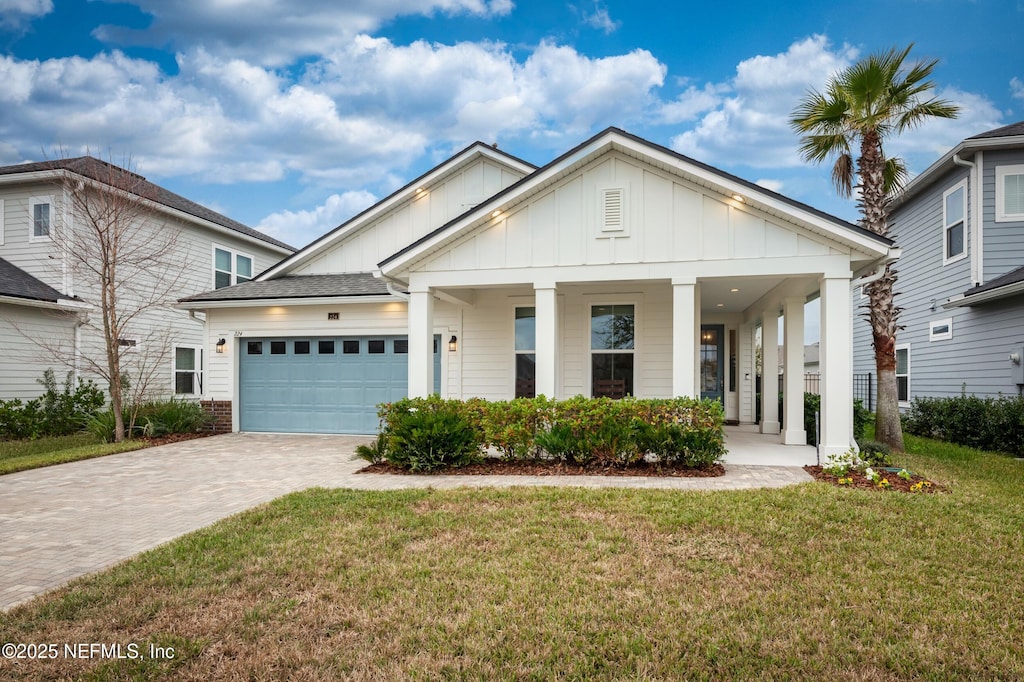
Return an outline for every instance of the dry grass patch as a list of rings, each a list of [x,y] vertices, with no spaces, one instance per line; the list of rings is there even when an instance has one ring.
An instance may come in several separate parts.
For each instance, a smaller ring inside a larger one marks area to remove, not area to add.
[[[1024,679],[1024,594],[1013,587],[1024,569],[1022,483],[1006,481],[1016,462],[987,460],[980,476],[951,458],[935,464],[952,484],[948,496],[895,496],[809,484],[781,490],[705,493],[627,490],[535,489],[376,492],[314,491],[286,496],[0,616],[0,640],[16,642],[161,642],[179,652],[174,661],[0,661],[0,677],[18,679],[496,679]],[[912,464],[926,472],[927,459]]]

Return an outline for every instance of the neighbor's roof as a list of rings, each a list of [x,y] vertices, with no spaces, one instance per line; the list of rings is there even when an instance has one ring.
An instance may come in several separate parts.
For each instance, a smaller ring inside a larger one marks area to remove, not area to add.
[[[266,281],[252,281],[203,293],[183,299],[180,302],[227,301],[308,298],[357,297],[364,296],[389,295],[386,283],[370,273],[348,273],[350,274],[284,276]]]
[[[5,296],[43,301],[56,302],[61,299],[70,299],[57,290],[28,273],[5,260],[0,257],[0,296]]]
[[[59,170],[63,169],[98,182],[109,184],[110,180],[120,176],[126,179],[121,189],[129,190],[138,196],[250,237],[289,251],[296,251],[293,247],[166,189],[148,181],[144,177],[125,169],[89,156],[20,164],[0,167],[0,175],[11,175],[27,173]]]

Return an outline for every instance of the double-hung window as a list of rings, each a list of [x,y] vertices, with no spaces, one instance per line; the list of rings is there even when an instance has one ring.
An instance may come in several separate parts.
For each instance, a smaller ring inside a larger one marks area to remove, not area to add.
[[[943,196],[943,264],[951,263],[966,256],[967,229],[966,224],[966,182],[961,182],[955,187],[945,192]]]
[[[591,317],[590,334],[592,394],[595,397],[604,397],[620,398],[634,393],[635,310],[634,305],[628,304],[616,304],[614,305],[595,305],[591,307]]]
[[[227,248],[214,246],[214,288],[217,289],[248,281],[253,277],[253,257],[246,254],[239,253]]]
[[[535,397],[536,361],[536,307],[515,307],[515,314],[514,344],[515,358],[515,397]]]
[[[1024,165],[996,166],[996,222],[1024,221]]]
[[[51,233],[53,214],[53,204],[52,197],[30,197],[29,202],[30,241],[42,241],[51,239]]]
[[[202,395],[202,348],[193,346],[175,346],[173,357],[173,367],[174,393],[178,395]]]
[[[896,367],[895,372],[897,384],[898,400],[899,404],[908,404],[910,400],[910,344],[897,346],[895,350],[896,358]]]

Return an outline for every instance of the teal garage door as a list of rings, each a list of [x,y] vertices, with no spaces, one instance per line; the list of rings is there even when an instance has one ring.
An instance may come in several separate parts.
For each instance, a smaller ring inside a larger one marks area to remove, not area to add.
[[[378,427],[377,404],[401,399],[407,395],[408,361],[408,344],[406,336],[304,337],[242,339],[239,348],[240,430],[254,432],[367,434],[376,433]],[[434,336],[434,391],[440,391],[440,337]]]

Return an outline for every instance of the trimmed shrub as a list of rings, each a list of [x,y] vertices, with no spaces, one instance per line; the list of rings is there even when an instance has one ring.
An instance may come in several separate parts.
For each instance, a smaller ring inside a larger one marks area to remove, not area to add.
[[[1018,456],[1024,456],[1024,397],[983,398],[976,396],[963,395],[955,398],[914,398],[909,411],[903,418],[904,431],[911,434],[938,439],[975,448],[1009,453]]]
[[[549,417],[549,413],[552,408],[552,401],[543,396],[532,398],[518,398],[508,401],[475,401],[481,405],[482,423],[486,443],[498,450],[506,460],[537,458],[539,446],[536,438],[543,424]]]
[[[480,461],[482,457],[483,431],[472,417],[473,411],[467,408],[467,403],[432,396],[424,399],[405,399],[381,406],[380,412],[383,424],[382,433],[386,441],[386,460],[391,463],[414,472],[431,470],[444,466],[463,466]]]
[[[874,467],[888,467],[893,466],[892,453],[891,448],[887,445],[883,443],[875,441],[866,441],[858,445],[860,449],[859,457],[866,465]]]
[[[68,435],[85,429],[92,418],[103,406],[105,401],[103,392],[93,382],[80,379],[75,384],[72,371],[67,373],[62,389],[58,389],[53,369],[47,369],[42,378],[36,381],[46,389],[41,397],[23,403],[19,400],[0,401],[0,438],[15,439],[35,438],[45,436]]]
[[[198,432],[208,425],[211,417],[198,402],[172,399],[162,401],[152,401],[141,404],[135,412],[135,422],[131,427],[131,435],[138,435],[155,438],[171,434],[181,434]],[[126,425],[129,423],[126,410]]]

